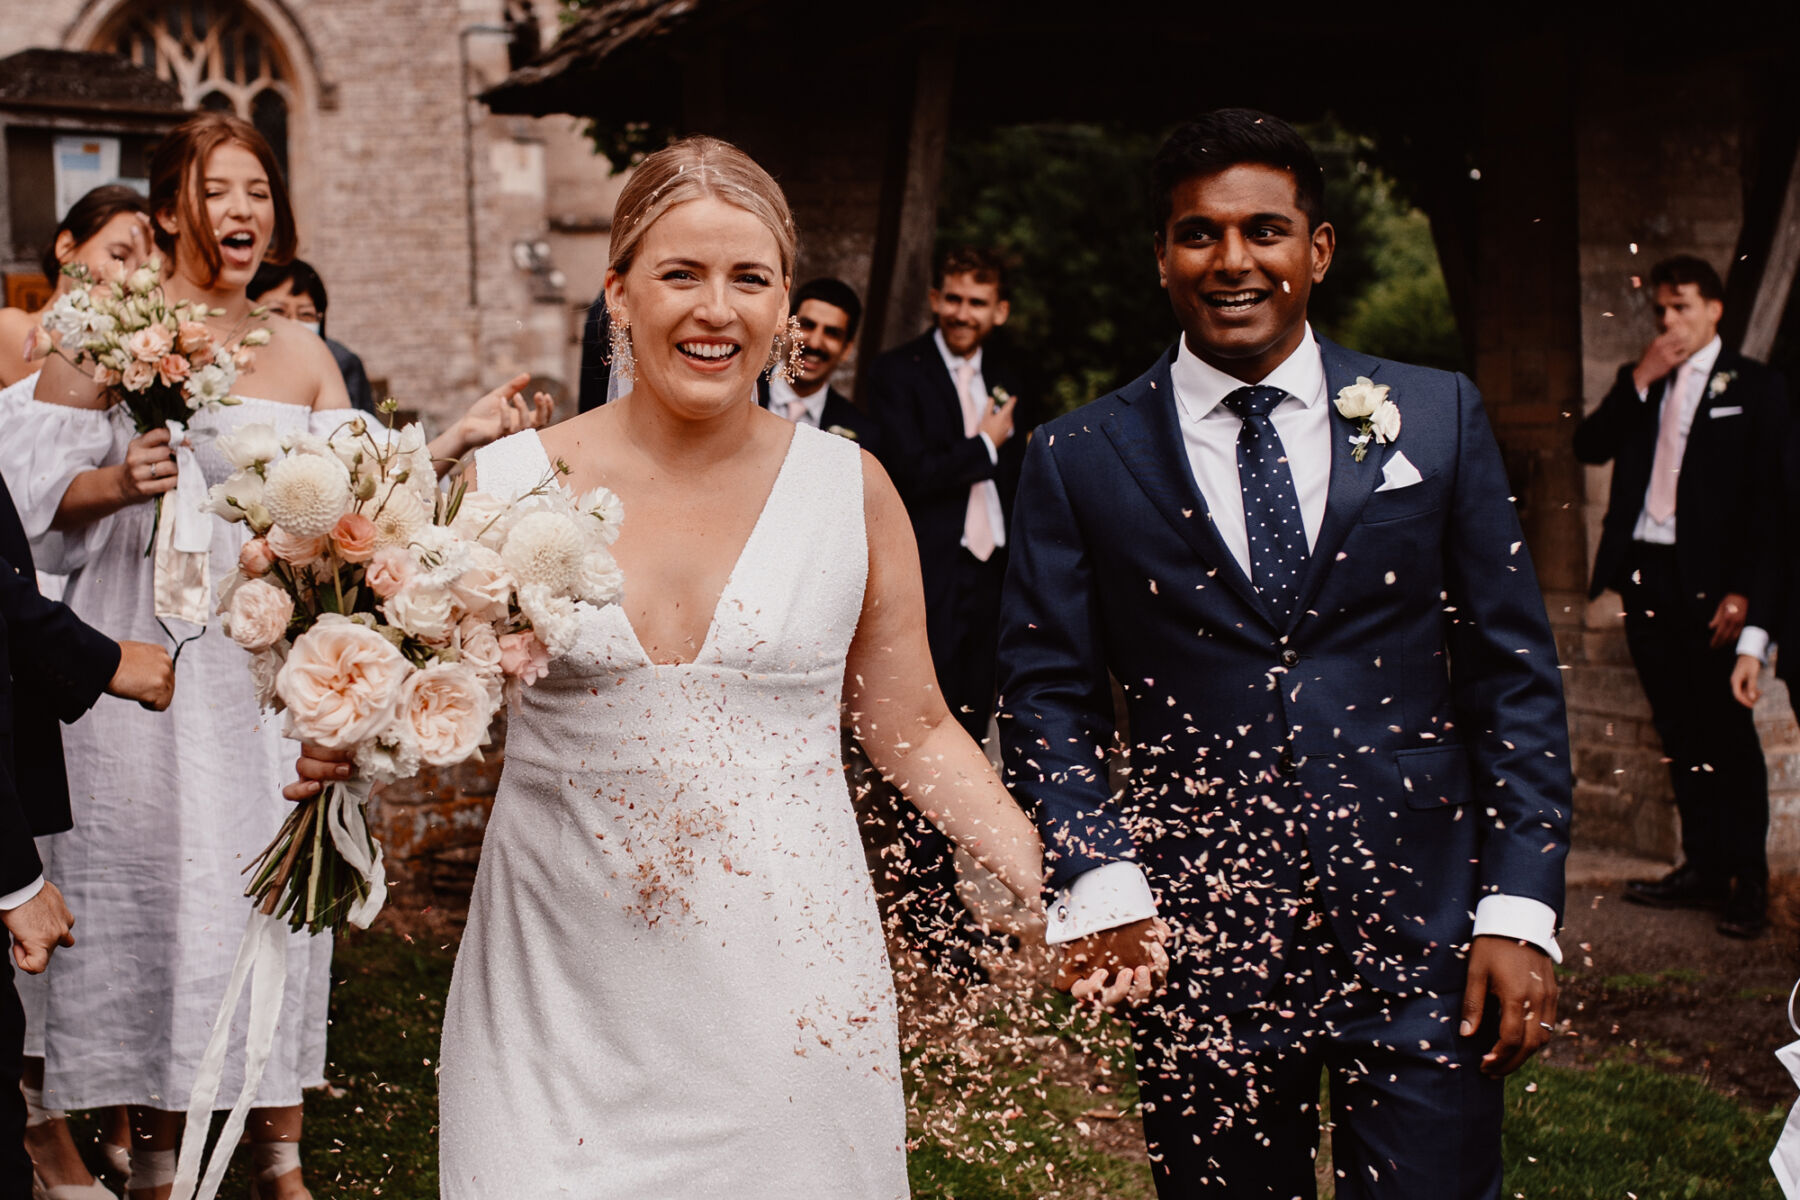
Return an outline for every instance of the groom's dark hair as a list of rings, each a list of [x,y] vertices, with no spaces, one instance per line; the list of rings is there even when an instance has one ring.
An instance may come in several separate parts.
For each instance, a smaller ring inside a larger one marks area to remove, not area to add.
[[[1288,171],[1295,179],[1297,205],[1308,221],[1309,229],[1317,227],[1324,219],[1324,174],[1305,139],[1287,122],[1268,114],[1248,108],[1224,108],[1211,111],[1174,129],[1152,160],[1150,171],[1151,199],[1159,234],[1166,228],[1172,209],[1174,189],[1187,179],[1214,174],[1244,163],[1265,165]]]

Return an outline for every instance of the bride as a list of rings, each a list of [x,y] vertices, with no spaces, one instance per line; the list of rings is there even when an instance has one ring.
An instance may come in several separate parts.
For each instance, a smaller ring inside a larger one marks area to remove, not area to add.
[[[518,433],[478,453],[479,488],[506,497],[532,489],[562,463],[570,489],[611,488],[625,509],[616,555],[627,582],[622,604],[584,612],[580,644],[521,696],[509,722],[506,762],[446,1010],[441,1062],[441,1186],[444,1197],[905,1197],[904,1110],[892,980],[838,748],[841,699],[875,765],[1028,905],[1038,906],[1042,856],[1036,833],[942,701],[930,663],[917,554],[904,508],[882,468],[852,442],[774,417],[754,403],[755,384],[780,342],[796,252],[794,225],[779,186],[743,152],[712,138],[688,138],[638,166],[618,203],[605,295],[618,336],[615,369],[636,370],[629,396],[543,432]],[[350,769],[310,749],[301,776],[316,781]],[[302,799],[320,785],[301,781],[287,795]]]

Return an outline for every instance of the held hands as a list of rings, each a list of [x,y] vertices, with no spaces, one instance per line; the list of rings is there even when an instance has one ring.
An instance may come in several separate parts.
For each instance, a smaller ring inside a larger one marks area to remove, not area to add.
[[[997,449],[1010,439],[1014,432],[1014,411],[1017,401],[1016,396],[1008,396],[1004,403],[996,408],[990,407],[989,411],[983,415],[978,428],[978,433],[985,433]]]
[[[297,781],[284,786],[282,795],[291,802],[300,803],[318,796],[323,790],[326,783],[347,780],[353,772],[351,752],[346,750],[332,750],[310,743],[303,743],[301,758],[296,760]]]
[[[1731,592],[1723,598],[1707,627],[1713,632],[1709,645],[1715,649],[1734,643],[1741,632],[1746,620],[1748,609],[1747,596]]]
[[[29,974],[39,974],[45,970],[56,947],[72,947],[75,943],[71,930],[75,921],[59,889],[47,880],[40,891],[31,899],[15,908],[0,912],[0,920],[13,937],[12,956],[19,968]]]
[[[1733,697],[1746,708],[1754,708],[1761,695],[1759,683],[1762,665],[1761,660],[1753,655],[1739,654],[1731,675],[1730,685]]]
[[[121,652],[120,663],[106,689],[109,695],[138,702],[144,708],[151,711],[165,711],[171,702],[175,684],[173,663],[167,650],[160,646],[136,641],[120,641],[119,645]]]
[[[1095,933],[1066,945],[1054,986],[1071,994],[1077,1001],[1093,999],[1100,1008],[1114,1009],[1122,1002],[1136,1008],[1149,1000],[1166,982],[1169,963],[1166,946],[1171,934],[1169,927],[1156,917]]]
[[[173,458],[168,429],[154,429],[133,439],[128,446],[125,462],[119,466],[118,494],[122,505],[139,503],[173,490],[177,484],[178,473]]]
[[[545,427],[550,423],[555,402],[546,392],[537,392],[528,403],[521,394],[532,378],[529,373],[521,373],[478,399],[440,440],[450,443],[442,447],[445,453],[438,454],[440,447],[434,442],[433,453],[436,458],[455,458],[500,438],[525,429]]]
[[[1472,1037],[1481,1026],[1490,995],[1499,1012],[1499,1040],[1480,1062],[1481,1073],[1497,1078],[1513,1072],[1551,1039],[1556,1019],[1557,988],[1552,961],[1544,951],[1528,943],[1496,936],[1477,936],[1471,946],[1468,975],[1462,1005],[1461,1037]]]
[[[1671,330],[1661,334],[1650,342],[1633,371],[1633,382],[1638,391],[1646,391],[1650,385],[1666,376],[1690,356],[1679,332]]]

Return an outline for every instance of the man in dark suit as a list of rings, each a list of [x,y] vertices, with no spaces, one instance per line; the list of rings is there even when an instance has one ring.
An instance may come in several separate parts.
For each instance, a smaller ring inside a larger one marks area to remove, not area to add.
[[[758,400],[761,405],[797,423],[803,423],[856,441],[865,449],[878,454],[879,434],[876,424],[828,382],[854,344],[862,312],[862,304],[851,286],[835,278],[818,278],[804,284],[793,292],[789,306],[798,349],[792,381],[770,372],[758,378]]]
[[[20,1087],[25,1017],[12,984],[12,964],[30,973],[42,973],[57,946],[73,946],[73,918],[54,883],[46,880],[32,838],[71,828],[69,796],[57,722],[77,719],[105,692],[137,700],[159,710],[167,707],[173,688],[173,671],[167,651],[144,643],[117,643],[79,621],[66,607],[39,595],[29,545],[10,496],[0,482],[0,918],[13,939],[11,963],[4,963],[5,981],[0,990],[0,1195],[32,1195],[33,1169],[23,1144],[25,1109]]]
[[[1723,286],[1710,264],[1688,255],[1657,263],[1649,276],[1659,333],[1576,430],[1574,447],[1581,462],[1614,465],[1607,512],[1595,561],[1589,596],[1614,588],[1624,600],[1626,639],[1667,757],[1681,823],[1684,863],[1661,879],[1629,882],[1625,898],[1655,907],[1723,907],[1720,933],[1753,938],[1766,927],[1768,794],[1765,762],[1752,715],[1733,701],[1730,684],[1763,524],[1757,489],[1773,470],[1787,401],[1777,374],[1723,346],[1716,330],[1723,311]]]
[[[1184,334],[1140,379],[1035,432],[1019,489],[1000,638],[1001,731],[1010,785],[1036,816],[1048,855],[1049,941],[1069,945],[1062,983],[1107,1005],[1130,999],[1152,1165],[1161,1197],[1313,1195],[1320,1070],[1330,1070],[1338,1196],[1498,1197],[1502,1077],[1548,1040],[1555,1018],[1554,965],[1572,789],[1556,650],[1493,437],[1474,386],[1465,377],[1372,358],[1315,338],[1305,314],[1335,249],[1317,161],[1293,128],[1265,113],[1221,109],[1175,131],[1152,163],[1159,271]],[[1123,688],[1129,723],[1127,784],[1115,796],[1104,757],[1116,737],[1112,679]]]

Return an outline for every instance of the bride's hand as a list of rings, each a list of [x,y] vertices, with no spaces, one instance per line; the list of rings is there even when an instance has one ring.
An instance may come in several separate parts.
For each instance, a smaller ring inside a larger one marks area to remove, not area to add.
[[[1113,1009],[1122,1003],[1139,1008],[1166,984],[1169,962],[1166,947],[1172,933],[1167,924],[1157,917],[1097,932],[1066,945],[1054,985],[1078,1001],[1093,1000],[1100,1008]]]
[[[311,799],[320,794],[326,783],[343,781],[349,779],[353,771],[351,751],[329,749],[304,742],[301,755],[296,762],[296,769],[299,779],[283,788],[283,796],[291,802],[299,803]]]
[[[119,499],[121,506],[139,503],[174,489],[179,478],[170,443],[170,432],[164,428],[151,430],[134,438],[128,445],[125,461],[117,467]]]

